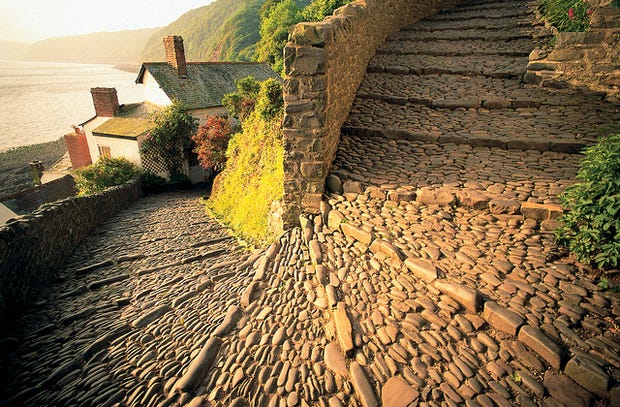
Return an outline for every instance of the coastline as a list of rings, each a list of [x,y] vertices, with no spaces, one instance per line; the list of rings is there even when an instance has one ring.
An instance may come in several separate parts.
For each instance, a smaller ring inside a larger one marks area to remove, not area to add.
[[[67,152],[63,137],[54,141],[11,148],[0,152],[0,194],[0,199],[7,196],[28,188],[32,187],[32,179],[29,170],[29,163],[34,160],[40,160],[43,164],[44,168],[48,169],[54,165]]]

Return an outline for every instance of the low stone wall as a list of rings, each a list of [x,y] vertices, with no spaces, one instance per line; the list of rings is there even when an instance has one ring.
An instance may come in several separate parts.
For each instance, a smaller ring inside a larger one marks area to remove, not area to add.
[[[398,31],[404,26],[456,4],[459,0],[357,0],[336,10],[334,15],[319,23],[300,23],[293,28],[284,51],[285,69],[284,97],[285,101],[284,135],[285,143],[285,206],[284,221],[287,226],[294,224],[301,211],[316,213],[319,209],[327,173],[335,156],[340,137],[340,129],[347,117],[357,90],[365,74],[368,62],[388,35]]]
[[[32,294],[43,284],[51,278],[54,272],[75,249],[84,238],[89,235],[96,226],[143,196],[140,181],[133,181],[124,185],[111,188],[100,194],[84,197],[72,197],[53,203],[43,205],[32,214],[19,217],[0,228],[0,322],[15,308],[27,303]]]
[[[542,50],[536,50],[532,52],[528,66],[528,71],[523,78],[525,82],[549,87],[562,88],[570,86],[589,89],[600,93],[610,99],[620,100],[620,7],[607,6],[599,7],[594,6],[590,19],[590,29],[586,32],[557,32],[554,49],[549,53]]]

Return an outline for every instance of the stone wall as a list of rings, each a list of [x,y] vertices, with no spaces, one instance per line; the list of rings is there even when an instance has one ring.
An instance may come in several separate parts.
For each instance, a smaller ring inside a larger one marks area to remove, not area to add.
[[[530,56],[530,61],[527,72],[524,78],[525,82],[544,86],[561,88],[570,86],[589,89],[598,92],[610,99],[620,100],[620,7],[606,6],[599,7],[593,6],[589,30],[585,32],[556,32],[556,42],[554,48],[549,52],[542,50],[534,50]]]
[[[368,62],[378,47],[390,34],[398,31],[404,26],[456,4],[458,0],[357,0],[336,10],[334,15],[322,22],[297,24],[291,31],[289,41],[284,50],[285,70],[284,94],[285,102],[284,137],[285,141],[285,206],[284,221],[287,226],[294,224],[301,211],[316,213],[319,209],[327,173],[335,155],[340,137],[340,129],[348,115],[357,90],[364,76]]]
[[[143,196],[140,181],[133,181],[124,185],[110,188],[103,193],[85,197],[72,197],[52,203],[43,205],[32,214],[19,217],[0,228],[0,322],[14,309],[27,303],[34,292],[53,276],[54,272],[96,226]]]

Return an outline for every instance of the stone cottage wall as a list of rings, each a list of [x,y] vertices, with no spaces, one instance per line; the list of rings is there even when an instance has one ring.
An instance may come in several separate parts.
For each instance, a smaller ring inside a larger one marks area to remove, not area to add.
[[[284,222],[289,225],[295,222],[301,211],[318,212],[326,176],[335,155],[340,136],[340,129],[349,112],[357,90],[365,74],[368,62],[378,47],[389,34],[399,31],[402,27],[457,3],[459,0],[357,0],[335,11],[334,15],[319,23],[300,23],[293,28],[284,51],[285,80],[284,87],[285,109],[284,131],[285,147],[285,195]]]
[[[27,303],[30,297],[41,285],[50,280],[54,272],[96,226],[143,196],[140,181],[133,181],[124,185],[111,188],[100,194],[84,197],[72,197],[53,203],[43,205],[30,215],[25,215],[0,227],[0,321],[10,314],[12,309]]]

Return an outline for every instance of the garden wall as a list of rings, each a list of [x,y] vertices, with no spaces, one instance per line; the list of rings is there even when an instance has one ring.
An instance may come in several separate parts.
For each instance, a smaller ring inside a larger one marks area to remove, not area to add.
[[[28,302],[33,293],[52,277],[55,271],[95,227],[143,196],[140,182],[136,180],[121,186],[111,188],[100,194],[83,197],[72,197],[42,206],[30,215],[22,216],[0,227],[0,322],[13,310]]]
[[[598,92],[612,100],[620,101],[620,7],[608,6],[599,7],[593,6],[589,29],[585,32],[557,32],[554,49],[549,53],[536,49],[530,56],[528,71],[524,77],[524,82],[550,87],[560,88],[570,86],[589,89]]]
[[[284,49],[285,69],[284,97],[285,103],[284,136],[285,141],[284,222],[287,227],[296,222],[300,212],[305,211],[316,213],[319,209],[327,173],[334,158],[340,137],[340,129],[347,117],[357,90],[365,74],[368,62],[388,35],[398,31],[404,26],[456,4],[459,0],[357,0],[336,10],[333,15],[322,22],[297,24],[290,33],[289,42]]]

